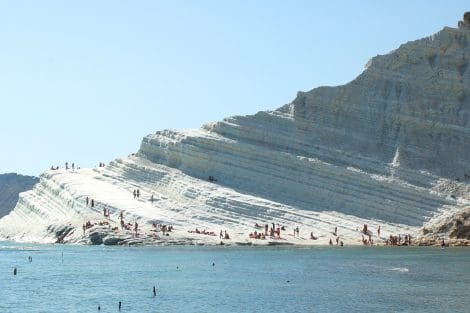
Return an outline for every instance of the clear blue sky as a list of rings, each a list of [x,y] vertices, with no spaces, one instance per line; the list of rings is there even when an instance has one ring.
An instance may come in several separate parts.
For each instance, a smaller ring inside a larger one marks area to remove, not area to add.
[[[62,164],[67,160],[84,167],[137,152],[142,136],[166,128],[196,128],[209,121],[215,121],[231,115],[252,114],[260,110],[274,109],[291,101],[299,90],[306,91],[321,85],[336,85],[348,82],[359,74],[370,57],[386,53],[407,41],[430,35],[446,26],[454,27],[470,5],[468,1],[309,1],[167,1],[0,1],[0,172],[16,172],[36,175],[53,164]]]

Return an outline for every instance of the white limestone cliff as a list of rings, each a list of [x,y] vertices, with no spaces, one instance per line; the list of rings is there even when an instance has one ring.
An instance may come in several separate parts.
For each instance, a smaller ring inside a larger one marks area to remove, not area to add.
[[[362,74],[346,85],[335,87],[320,87],[308,92],[299,92],[293,102],[273,111],[259,112],[255,115],[231,117],[195,130],[164,130],[144,137],[137,155],[116,159],[104,168],[84,169],[72,173],[63,170],[49,171],[41,175],[39,184],[30,192],[23,193],[14,211],[0,221],[1,238],[25,241],[55,242],[58,238],[66,242],[88,242],[94,235],[101,238],[96,242],[121,242],[220,243],[219,237],[188,233],[196,228],[214,231],[227,230],[232,238],[228,241],[244,244],[285,243],[308,244],[326,244],[337,226],[341,240],[349,244],[360,244],[362,224],[369,224],[378,243],[392,234],[419,234],[424,224],[430,230],[445,218],[463,211],[470,206],[470,71],[467,66],[470,59],[470,22],[464,18],[457,29],[447,27],[430,37],[406,43],[388,54],[373,57]],[[114,226],[122,210],[126,221],[139,221],[143,233],[137,238],[126,232],[112,232],[103,227],[97,226],[83,234],[81,227],[86,220],[103,220],[102,208],[110,208],[109,223]],[[252,240],[247,237],[257,223],[262,225],[273,222],[286,226],[282,239]],[[170,236],[151,237],[152,223],[174,224],[175,229]],[[87,196],[98,201],[94,208],[84,205]],[[300,226],[301,238],[292,238],[292,229]],[[139,188],[143,195],[135,200],[131,192]],[[380,239],[374,234],[379,224],[383,228]],[[320,239],[308,240],[310,232]]]

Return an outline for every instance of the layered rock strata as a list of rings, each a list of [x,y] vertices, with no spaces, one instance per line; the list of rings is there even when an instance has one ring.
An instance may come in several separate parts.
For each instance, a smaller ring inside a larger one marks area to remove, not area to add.
[[[352,244],[361,243],[361,230],[364,223],[372,229],[375,242],[382,242],[391,234],[418,234],[425,223],[428,230],[433,229],[447,217],[462,213],[470,204],[470,71],[467,66],[470,59],[470,31],[467,15],[457,28],[447,27],[430,37],[406,43],[388,54],[373,57],[363,73],[346,85],[335,87],[320,87],[308,92],[299,92],[294,101],[274,111],[261,112],[250,116],[235,116],[216,123],[210,123],[197,130],[163,130],[143,138],[140,149],[135,155],[115,160],[104,168],[81,170],[75,173],[60,170],[45,172],[32,192],[24,193],[14,211],[0,221],[0,236],[10,239],[32,241],[55,241],[59,235],[64,242],[153,242],[193,242],[219,243],[218,230],[227,230],[231,235],[230,241],[245,244],[262,243],[247,237],[256,224],[275,223],[287,228],[280,239],[269,238],[262,242],[274,243],[326,244],[337,226],[340,239]],[[144,229],[140,237],[124,232],[103,230],[100,224],[82,233],[81,226],[85,220],[100,220],[103,207],[110,210],[109,224],[116,225],[121,210],[126,220],[139,223]],[[175,230],[168,236],[151,232],[153,223],[174,224]],[[216,231],[218,236],[207,236],[188,232],[196,228]],[[98,204],[93,209],[85,205],[86,196],[96,199]],[[136,189],[142,190],[141,199],[133,199],[131,192]],[[301,230],[300,238],[293,238],[292,231],[298,225]],[[380,224],[383,230],[380,236],[375,232]],[[308,239],[311,231],[318,240]]]

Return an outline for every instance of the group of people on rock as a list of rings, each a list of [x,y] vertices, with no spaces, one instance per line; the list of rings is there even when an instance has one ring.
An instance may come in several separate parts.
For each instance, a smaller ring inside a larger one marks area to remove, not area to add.
[[[152,225],[155,230],[153,231],[161,231],[165,237],[166,233],[171,232],[172,232],[173,228],[174,228],[173,225],[169,225],[156,223],[153,223]]]
[[[140,190],[138,189],[134,189],[133,192],[134,199],[139,198],[140,198]]]
[[[222,239],[230,239],[230,237],[227,231],[225,229],[223,233],[221,229],[220,232],[219,237]]]
[[[281,239],[281,230],[285,231],[287,227],[272,223],[272,225],[266,224],[263,226],[255,222],[255,228],[264,228],[264,232],[255,230],[254,232],[249,232],[249,238],[256,239],[266,239],[268,236],[274,239]],[[293,230],[293,238],[300,238],[300,229],[297,225]],[[316,240],[319,238],[311,231],[310,236],[310,240]],[[337,228],[336,226],[334,233],[335,237],[337,234]]]
[[[98,166],[99,167],[105,167],[105,163],[104,162],[100,162]]]
[[[121,230],[132,230],[132,227],[135,226],[131,223],[125,223],[124,220],[121,220],[120,222]]]
[[[412,239],[410,234],[404,234],[406,235],[402,238],[400,234],[397,236],[390,235],[388,239],[385,241],[386,245],[397,246],[407,245],[411,245],[412,241],[411,242]]]
[[[67,172],[69,169],[69,163],[67,162],[65,162],[65,168]],[[72,172],[76,171],[75,170],[75,165],[73,162],[71,165]]]
[[[344,244],[342,240],[341,241],[339,237],[340,236],[336,237],[336,245],[338,245],[342,247],[343,247]],[[333,242],[331,238],[329,240],[329,245],[332,246],[333,244]]]
[[[296,236],[300,238],[300,230],[298,226],[295,228],[294,227],[294,232],[293,234],[295,239]]]
[[[259,229],[259,228],[263,229],[264,227],[264,232],[255,230],[254,232],[250,232],[249,237],[249,238],[256,239],[266,239],[268,236],[274,239],[281,239],[281,230],[286,230],[285,226],[282,226],[279,224],[272,223],[270,227],[270,225],[266,223],[264,226],[257,223],[254,224],[255,228]]]
[[[369,230],[367,224],[363,224],[362,232],[361,230],[362,236],[361,241],[363,245],[370,246],[371,246],[375,243],[374,242],[372,238],[372,231]],[[379,237],[380,237],[380,227],[379,225],[377,232]],[[365,234],[368,237],[364,237]]]
[[[84,225],[83,223],[82,229],[83,227],[83,232],[84,234],[86,230],[94,226],[96,224],[92,224],[91,221],[87,221]]]
[[[138,228],[138,224],[136,221],[134,224],[130,223],[125,223],[123,213],[125,212],[121,210],[119,215],[120,221],[121,230],[127,230],[132,231],[133,226],[134,228],[135,233],[137,236]]]
[[[365,238],[363,234],[362,237],[362,244],[367,246],[371,246],[375,243],[374,242],[372,238],[371,234],[368,234],[368,238]]]
[[[334,231],[332,233],[336,238],[335,237],[336,245],[340,245],[341,247],[345,244],[344,243],[341,239],[340,241],[340,237],[338,233],[338,228],[339,227],[335,226]],[[329,241],[329,245],[331,246],[333,245],[333,241],[330,237]]]
[[[134,199],[139,199],[141,194],[140,189],[134,189],[133,192]],[[154,194],[150,194],[152,195],[150,196],[149,201],[153,203],[153,202],[157,200],[155,199]]]
[[[207,235],[212,236],[216,236],[215,232],[211,231],[206,231],[205,229],[203,230],[202,231],[197,228],[194,230],[189,230],[188,233],[193,233]]]
[[[69,166],[68,160],[66,163],[65,161],[65,170],[68,171],[69,171],[70,168],[72,171],[73,173],[75,170],[75,164],[73,163],[71,164],[71,168]],[[50,170],[58,170],[59,168],[59,166],[55,166],[53,164],[50,168]],[[80,169],[80,167],[77,167],[77,169]]]
[[[95,203],[94,199],[89,200],[91,199],[87,196],[85,200],[86,204],[87,207],[90,203],[90,207],[94,207],[95,205]]]
[[[255,231],[250,233],[249,236],[249,238],[256,239],[264,239],[262,240],[266,239],[266,234],[261,232],[257,232],[255,229]]]

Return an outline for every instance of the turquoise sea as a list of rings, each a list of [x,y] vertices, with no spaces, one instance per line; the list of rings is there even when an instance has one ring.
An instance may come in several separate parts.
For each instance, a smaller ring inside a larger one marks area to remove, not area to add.
[[[121,312],[470,312],[470,249],[406,248],[327,247],[317,248],[192,247],[120,247],[16,244],[0,242],[0,312],[98,312],[98,304],[103,312],[118,312],[118,301],[122,302]],[[152,290],[155,284],[157,293],[155,298]],[[17,267],[17,276],[13,275],[13,268]]]

